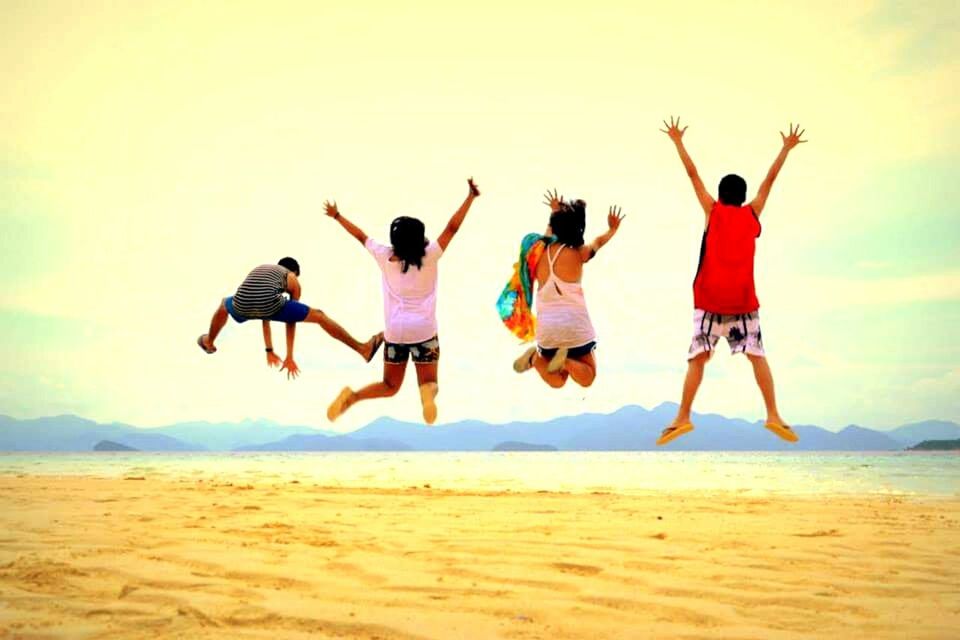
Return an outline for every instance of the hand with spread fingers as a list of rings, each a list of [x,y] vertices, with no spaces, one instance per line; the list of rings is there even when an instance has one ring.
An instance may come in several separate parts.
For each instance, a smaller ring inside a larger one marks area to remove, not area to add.
[[[563,197],[558,195],[556,188],[553,191],[547,190],[544,195],[544,204],[546,204],[550,207],[552,212],[556,212],[564,202]]]
[[[620,207],[614,205],[610,207],[607,220],[609,229],[615,234],[621,223],[625,217],[621,212],[622,211]]]
[[[297,365],[293,359],[288,357],[283,362],[281,367],[281,371],[286,371],[288,380],[294,379],[300,375],[300,371]]]
[[[336,218],[339,214],[336,202],[324,201],[324,211],[326,215],[332,218]]]
[[[789,134],[785,136],[782,132],[780,132],[783,142],[783,147],[788,150],[792,149],[799,144],[807,142],[807,140],[800,139],[806,129],[801,130],[799,124],[795,127],[790,122]]]
[[[676,143],[680,142],[687,128],[685,125],[681,130],[680,125],[680,119],[678,116],[675,120],[671,115],[669,125],[665,119],[663,123],[666,128],[660,130],[665,133]]]

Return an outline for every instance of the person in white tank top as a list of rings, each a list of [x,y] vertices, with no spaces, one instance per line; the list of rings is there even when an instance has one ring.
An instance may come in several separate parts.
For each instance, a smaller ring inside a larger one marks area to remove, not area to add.
[[[582,387],[589,387],[595,379],[597,366],[595,357],[596,335],[589,315],[581,281],[583,265],[594,257],[599,249],[615,235],[624,217],[618,207],[611,207],[608,214],[608,230],[588,245],[584,244],[585,218],[585,201],[566,202],[554,192],[547,194],[552,213],[547,235],[556,239],[547,246],[537,265],[535,276],[538,284],[536,296],[536,347],[531,347],[515,361],[514,368],[519,374],[534,367],[546,383],[555,388],[563,387],[569,377]]]
[[[325,211],[368,250],[377,263],[382,273],[385,331],[383,380],[354,391],[349,387],[344,388],[327,410],[328,419],[332,422],[357,401],[394,396],[403,384],[408,358],[414,361],[419,385],[425,423],[434,424],[437,414],[435,399],[438,392],[437,373],[440,351],[436,315],[438,263],[450,242],[461,226],[473,201],[480,193],[471,177],[468,181],[469,192],[461,206],[453,215],[436,241],[430,243],[425,236],[425,227],[419,219],[404,216],[395,219],[391,225],[389,246],[379,244],[341,215],[335,203],[325,203]]]

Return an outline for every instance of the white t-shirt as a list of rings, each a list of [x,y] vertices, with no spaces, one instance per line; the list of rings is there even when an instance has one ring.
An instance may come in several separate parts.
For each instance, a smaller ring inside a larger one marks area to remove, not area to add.
[[[402,273],[402,262],[389,260],[393,255],[392,247],[381,245],[368,236],[365,246],[376,261],[382,272],[382,280],[385,328],[384,333],[386,341],[399,344],[417,344],[428,340],[437,335],[436,298],[438,275],[438,261],[443,252],[438,242],[429,242],[420,269],[411,264],[406,273]]]

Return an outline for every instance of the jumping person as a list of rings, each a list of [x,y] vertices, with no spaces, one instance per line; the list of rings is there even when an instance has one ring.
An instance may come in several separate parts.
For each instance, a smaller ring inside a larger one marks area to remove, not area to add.
[[[547,194],[547,202],[552,209],[547,234],[540,240],[544,245],[535,261],[522,257],[517,269],[528,268],[537,281],[535,336],[537,346],[529,348],[514,362],[514,369],[520,374],[534,367],[544,381],[553,388],[563,387],[569,377],[582,387],[589,387],[595,379],[597,366],[595,356],[596,336],[588,311],[581,282],[584,265],[615,235],[623,218],[618,207],[610,207],[607,219],[609,229],[588,245],[584,241],[586,203],[582,200],[565,201],[554,192]]]
[[[280,370],[286,370],[288,379],[297,377],[300,373],[293,356],[296,326],[300,322],[318,323],[330,336],[351,348],[368,362],[373,358],[383,341],[383,334],[377,334],[364,343],[357,342],[348,332],[318,309],[313,309],[300,302],[301,288],[299,281],[300,269],[298,262],[294,258],[284,257],[277,265],[269,264],[258,266],[249,273],[234,295],[223,299],[213,315],[208,333],[201,335],[196,342],[204,352],[211,354],[217,351],[214,342],[230,316],[239,324],[252,319],[262,319],[263,335],[268,366],[275,367],[282,363],[273,350],[270,321],[286,323],[286,354]]]
[[[468,181],[468,195],[435,242],[426,240],[424,223],[415,218],[403,216],[395,219],[390,226],[390,247],[379,244],[343,216],[335,203],[325,203],[325,213],[336,221],[371,253],[382,273],[385,331],[383,380],[354,391],[346,386],[327,410],[328,420],[333,421],[358,401],[394,396],[398,392],[404,380],[408,358],[414,361],[419,387],[424,419],[427,424],[434,424],[437,414],[435,399],[438,392],[438,365],[440,354],[436,313],[438,262],[462,224],[474,200],[480,193],[471,177]]]
[[[672,118],[663,130],[674,143],[705,215],[700,261],[694,283],[694,333],[687,357],[688,367],[680,405],[674,421],[663,430],[656,444],[663,445],[695,429],[690,419],[693,400],[702,380],[705,365],[712,355],[721,336],[726,339],[733,354],[744,353],[752,364],[756,380],[766,405],[766,428],[786,441],[797,442],[798,436],[782,418],[777,409],[772,374],[763,349],[754,281],[755,242],[761,231],[760,217],[772,186],[790,150],[802,142],[803,130],[790,124],[788,136],[781,132],[782,147],[753,200],[744,206],[747,186],[744,178],[734,174],[727,175],[719,182],[718,201],[709,195],[682,141],[685,128]]]

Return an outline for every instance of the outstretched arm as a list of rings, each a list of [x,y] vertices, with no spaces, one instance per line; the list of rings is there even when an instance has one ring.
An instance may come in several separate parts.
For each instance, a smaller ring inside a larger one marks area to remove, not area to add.
[[[368,235],[351,222],[341,215],[338,210],[336,202],[330,203],[328,200],[324,205],[325,214],[340,223],[343,228],[363,245],[366,245],[367,236]]]
[[[616,206],[611,206],[608,215],[608,230],[603,234],[597,237],[593,242],[580,248],[581,255],[581,259],[586,262],[593,258],[599,250],[601,248],[610,241],[617,232],[620,224],[626,216],[621,214],[621,209]]]
[[[772,186],[784,163],[790,150],[799,144],[807,141],[800,139],[805,130],[800,130],[799,124],[795,129],[791,123],[789,129],[789,135],[784,135],[781,130],[781,136],[784,144],[769,170],[764,180],[761,184],[757,195],[750,204],[757,216],[759,216],[764,208]]]
[[[465,200],[451,218],[438,239],[438,243],[443,251],[445,251],[450,242],[461,226],[474,199],[481,194],[471,178],[468,181],[469,192]]]
[[[682,129],[679,128],[679,117],[675,122],[672,116],[668,125],[664,120],[664,125],[668,128],[660,130],[669,136],[674,143],[686,171],[691,181],[698,200],[706,215],[709,215],[715,203],[714,199],[707,191],[692,160],[686,150],[682,141],[682,137],[687,128],[686,126]]]

